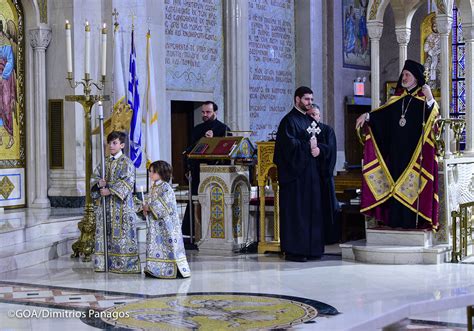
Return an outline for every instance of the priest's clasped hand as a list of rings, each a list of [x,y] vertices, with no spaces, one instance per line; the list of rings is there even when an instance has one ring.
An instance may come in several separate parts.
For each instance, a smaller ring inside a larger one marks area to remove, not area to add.
[[[314,137],[311,137],[310,141],[311,153],[313,157],[317,157],[320,153],[320,149],[317,146],[317,138],[313,136]]]

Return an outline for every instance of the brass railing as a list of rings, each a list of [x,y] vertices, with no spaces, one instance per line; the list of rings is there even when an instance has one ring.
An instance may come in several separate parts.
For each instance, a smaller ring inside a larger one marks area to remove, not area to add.
[[[473,221],[474,215],[474,202],[470,202],[468,203],[460,204],[458,211],[451,211],[452,225],[452,238],[453,242],[452,246],[452,255],[451,262],[456,264],[469,255],[468,249],[469,245],[473,243],[472,232]]]

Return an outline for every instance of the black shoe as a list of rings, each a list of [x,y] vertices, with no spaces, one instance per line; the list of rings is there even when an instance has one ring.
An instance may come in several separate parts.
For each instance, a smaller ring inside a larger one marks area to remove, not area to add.
[[[307,262],[307,258],[306,257],[301,255],[285,254],[285,260],[289,261],[298,262]]]

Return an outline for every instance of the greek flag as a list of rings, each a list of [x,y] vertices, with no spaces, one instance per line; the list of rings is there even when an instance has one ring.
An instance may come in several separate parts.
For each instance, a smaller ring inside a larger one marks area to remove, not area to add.
[[[142,132],[141,128],[142,116],[140,105],[140,100],[138,90],[138,79],[136,63],[136,53],[134,43],[134,32],[132,29],[131,40],[131,46],[129,66],[128,100],[128,103],[133,111],[132,119],[130,125],[130,157],[136,168],[140,167],[142,160],[142,149],[141,145],[142,141]]]

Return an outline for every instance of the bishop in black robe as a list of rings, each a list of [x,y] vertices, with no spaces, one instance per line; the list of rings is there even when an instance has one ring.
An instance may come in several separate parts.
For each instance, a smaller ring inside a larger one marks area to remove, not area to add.
[[[436,229],[438,221],[438,177],[436,151],[434,144],[434,122],[438,114],[438,107],[432,96],[423,76],[423,65],[407,59],[397,86],[397,93],[382,107],[372,110],[367,120],[368,125],[364,127],[367,134],[364,149],[364,160],[362,188],[361,212],[378,220],[391,227],[411,229],[417,228]],[[411,79],[414,83],[401,84]],[[425,92],[428,96],[422,92],[423,87]]]

